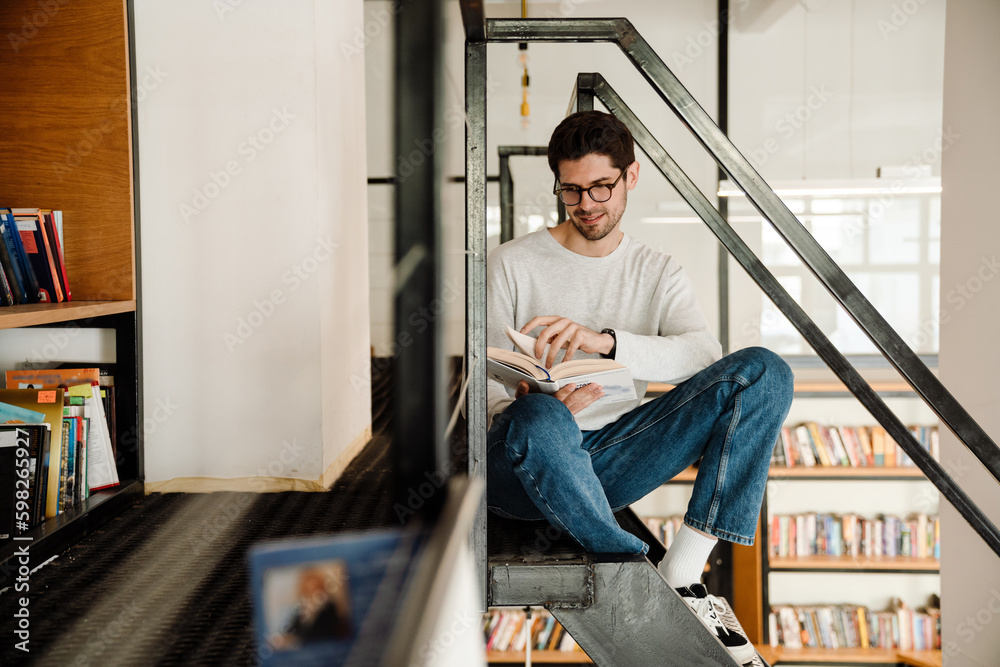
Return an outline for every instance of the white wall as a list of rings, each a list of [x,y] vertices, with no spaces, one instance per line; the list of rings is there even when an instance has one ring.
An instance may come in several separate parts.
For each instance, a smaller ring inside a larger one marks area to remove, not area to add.
[[[995,336],[1000,329],[1000,281],[994,280],[999,270],[1000,238],[995,191],[1000,140],[996,109],[1000,108],[1000,41],[1000,4],[989,0],[966,0],[948,2],[945,66],[943,127],[959,137],[942,156],[942,200],[941,303],[947,318],[942,317],[940,367],[942,381],[995,441],[1000,437],[1000,387],[995,380],[1000,358]],[[1000,562],[949,504],[942,502],[942,614],[945,666],[995,665],[1000,648]],[[942,428],[942,457],[945,468],[997,526],[1000,522],[1000,495],[995,481],[951,434]]]
[[[488,46],[487,174],[498,174],[497,145],[546,145],[553,129],[564,116],[578,72],[602,72],[707,194],[714,192],[714,167],[616,46],[605,44],[533,44],[529,47],[530,123],[522,129],[520,113],[521,91],[517,45],[497,44]],[[711,114],[715,114],[715,69],[714,0],[674,3],[668,8],[648,0],[629,0],[625,2],[530,2],[528,16],[575,18],[625,16],[633,20],[642,35],[660,52],[686,85]],[[641,217],[657,216],[684,204],[642,154],[640,188],[630,193],[624,230],[647,244],[677,256],[692,276],[710,322],[715,326],[717,279],[714,238],[703,225],[666,225],[641,223]],[[393,160],[391,92],[392,60],[392,28],[376,29],[384,21],[389,2],[377,1],[364,3],[372,37],[367,44],[369,176],[382,177],[397,173],[401,166]],[[442,188],[442,215],[445,285],[441,297],[452,301],[444,312],[446,353],[460,355],[464,349],[464,264],[465,216],[464,185],[446,182]],[[392,253],[392,188],[380,185],[368,186],[372,223],[370,234],[372,302],[372,344],[379,355],[391,352],[392,330],[390,269]],[[445,176],[464,175],[464,35],[457,1],[445,4],[446,22],[444,96],[446,140],[434,148],[443,151]],[[524,224],[530,215],[547,216],[555,210],[551,175],[544,157],[515,159],[511,162],[515,184],[515,217],[519,219],[518,235],[528,231]],[[490,248],[498,240],[498,184],[487,185],[488,205],[492,218]],[[520,16],[520,2],[491,2],[485,7],[489,18]],[[708,43],[689,51],[688,39]]]
[[[730,67],[730,135],[767,180],[875,178],[877,166],[900,165],[913,158],[921,160],[921,151],[932,144],[940,131],[944,0],[904,3],[894,0],[812,0],[800,2],[778,0],[768,3],[734,0],[733,6],[747,5],[744,11],[734,11]],[[900,4],[918,9],[909,14],[901,11]],[[930,160],[935,174],[939,173],[939,160]]]
[[[940,135],[945,0],[903,3],[898,0],[771,0],[732,0],[729,81],[729,137],[766,180],[875,178],[879,166],[928,164],[935,175],[940,174],[940,152],[932,150]],[[733,349],[757,343],[761,312],[760,289],[731,261],[730,319]],[[736,228],[752,249],[761,244],[760,224],[744,223]],[[748,207],[734,200],[730,212],[746,214]],[[829,335],[834,327],[824,324],[821,313],[810,312]],[[898,237],[899,231],[889,230],[889,237]]]
[[[279,488],[300,480],[307,487],[330,482],[370,433],[367,231],[364,126],[364,56],[344,54],[363,18],[361,1],[256,3],[139,0],[135,4],[137,70],[159,73],[139,108],[139,127],[147,482],[196,477],[229,478],[272,477]]]
[[[876,167],[915,161],[928,164],[939,174],[939,154],[924,154],[940,133],[944,0],[925,0],[913,14],[899,13],[897,0],[848,1],[732,0],[730,39],[730,137],[768,179],[873,177]],[[523,129],[519,112],[521,89],[517,46],[496,44],[489,47],[488,174],[498,173],[497,144],[544,145],[565,111],[577,72],[600,71],[706,194],[714,200],[715,166],[614,45],[602,44],[530,44],[529,51],[531,119]],[[528,17],[628,17],[705,109],[715,117],[717,27],[714,1],[678,2],[628,0],[616,2],[531,2]],[[711,326],[717,328],[717,242],[704,224],[657,224],[643,219],[693,215],[641,153],[640,187],[631,193],[624,229],[644,243],[675,255],[691,276]],[[373,30],[367,47],[369,176],[388,176],[395,172],[391,142],[391,29]],[[389,353],[392,333],[389,280],[391,261],[391,187],[370,185],[373,344],[379,353]],[[516,234],[527,232],[529,219],[550,220],[552,178],[543,158],[514,158]],[[731,262],[730,322],[734,349],[756,343],[760,320],[760,290]],[[460,183],[443,187],[446,260],[445,275],[463,283],[464,199]],[[456,2],[447,4],[445,108],[462,110],[463,61],[461,24]],[[443,144],[447,176],[463,174],[464,135],[461,123],[448,123],[449,137]],[[458,355],[463,348],[463,313],[449,311],[447,318],[448,352]],[[491,248],[498,233],[498,185],[488,184]],[[485,6],[489,17],[519,17],[519,2],[492,2]],[[759,224],[736,223],[737,230],[752,249],[760,246]],[[365,2],[369,22],[376,27],[390,2]]]

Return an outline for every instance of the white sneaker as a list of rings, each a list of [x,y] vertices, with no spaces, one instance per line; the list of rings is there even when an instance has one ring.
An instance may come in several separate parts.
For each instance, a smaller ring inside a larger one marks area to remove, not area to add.
[[[752,663],[756,655],[756,651],[747,638],[740,633],[729,629],[724,625],[720,614],[725,614],[726,608],[719,598],[709,594],[704,584],[698,583],[690,586],[676,589],[682,598],[689,604],[699,620],[717,635],[722,644],[726,647],[737,661],[744,665]]]

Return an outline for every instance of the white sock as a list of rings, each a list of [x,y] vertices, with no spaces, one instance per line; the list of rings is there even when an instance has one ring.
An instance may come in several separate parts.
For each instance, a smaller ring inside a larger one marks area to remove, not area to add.
[[[701,581],[701,577],[710,554],[717,542],[716,538],[705,535],[684,524],[679,530],[665,556],[659,564],[658,569],[671,587],[678,588],[692,585]]]

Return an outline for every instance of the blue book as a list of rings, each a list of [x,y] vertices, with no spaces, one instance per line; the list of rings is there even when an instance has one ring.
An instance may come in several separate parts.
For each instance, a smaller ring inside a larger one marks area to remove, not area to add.
[[[38,280],[33,270],[11,210],[7,209],[0,209],[0,225],[4,241],[8,247],[15,273],[19,272],[21,284],[25,295],[25,303],[38,303],[41,299],[41,292]]]
[[[12,305],[27,303],[26,284],[22,266],[16,255],[12,234],[17,234],[12,225],[12,219],[8,220],[9,216],[0,211],[0,262],[7,278],[8,283],[12,293]]]
[[[12,264],[7,249],[6,242],[0,237],[0,302],[0,306],[7,306],[16,305],[21,297],[16,295],[11,283],[12,278],[8,279],[7,274],[9,272],[13,273]]]
[[[65,417],[63,421],[64,429],[64,433],[66,433],[67,442],[65,443],[67,463],[66,470],[64,471],[65,477],[63,481],[63,490],[64,496],[62,504],[62,509],[66,510],[72,508],[75,502],[76,488],[75,489],[76,469],[77,419],[69,417]]]
[[[43,423],[45,419],[45,415],[39,412],[2,402],[0,402],[0,424],[9,422],[18,423]]]
[[[415,541],[407,537],[401,529],[386,529],[315,538],[296,539],[257,545],[250,550],[249,558],[256,652],[262,666],[323,666],[344,664],[349,656],[372,646],[383,650],[390,632],[406,568],[411,561]]]

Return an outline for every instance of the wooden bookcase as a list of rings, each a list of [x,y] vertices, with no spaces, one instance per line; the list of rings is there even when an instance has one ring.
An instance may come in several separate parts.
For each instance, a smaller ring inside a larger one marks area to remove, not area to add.
[[[743,585],[734,585],[733,608],[751,639],[772,664],[788,663],[793,664],[888,664],[941,665],[941,651],[903,651],[896,649],[830,649],[769,647],[766,633],[767,615],[770,604],[768,579],[771,573],[789,572],[814,573],[819,576],[829,573],[933,574],[939,572],[939,563],[935,558],[887,557],[880,558],[817,556],[780,558],[769,555],[768,527],[759,524],[754,546],[733,546],[734,581]],[[811,482],[850,481],[878,483],[884,481],[918,482],[927,478],[915,467],[864,467],[817,467],[771,468],[768,480],[782,480],[802,486],[802,494],[808,494]],[[839,382],[797,382],[795,386],[796,399],[805,398],[831,400],[854,399]],[[899,382],[872,382],[872,387],[884,398],[916,398],[909,386]],[[767,517],[767,491],[762,516]]]
[[[812,572],[818,574],[834,572],[881,573],[936,573],[939,569],[938,561],[932,558],[922,559],[906,557],[870,559],[862,558],[839,558],[820,556],[804,558],[780,559],[768,556],[767,529],[759,523],[755,543],[751,546],[733,545],[731,554],[733,594],[730,602],[746,633],[765,658],[773,664],[850,664],[854,663],[879,664],[941,665],[941,651],[902,651],[894,649],[847,649],[843,650],[770,648],[767,644],[765,629],[769,604],[767,578],[771,572]],[[890,481],[917,481],[927,479],[916,467],[876,468],[817,467],[771,468],[768,480],[785,480],[807,486],[812,481],[853,480],[869,482]],[[808,378],[796,380],[794,390],[796,398],[833,400],[854,399],[843,384],[836,380]],[[915,392],[903,382],[878,378],[871,381],[872,387],[884,398],[915,398]],[[671,390],[673,385],[650,382],[646,395],[655,395]],[[688,468],[669,483],[693,482],[697,471]],[[766,495],[762,513],[766,516]]]
[[[143,468],[137,230],[135,115],[132,101],[135,88],[131,1],[121,0],[40,3],[35,0],[6,0],[0,4],[0,34],[5,35],[0,51],[0,78],[6,110],[0,117],[0,206],[57,208],[64,212],[64,252],[72,302],[0,307],[0,329],[35,327],[84,327],[112,330],[115,337],[119,488],[94,495],[84,505],[45,522],[29,533],[33,565],[86,533],[142,495]],[[0,579],[8,577],[7,566],[16,543],[0,549]]]

